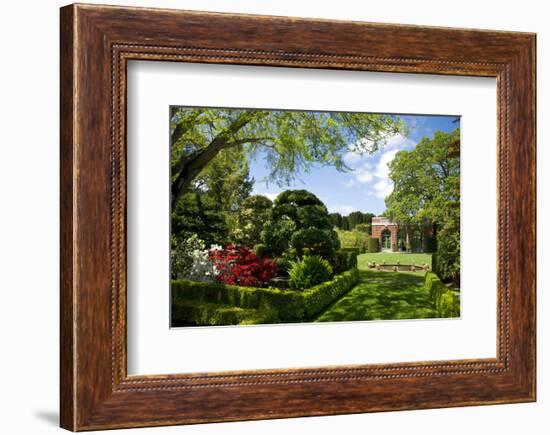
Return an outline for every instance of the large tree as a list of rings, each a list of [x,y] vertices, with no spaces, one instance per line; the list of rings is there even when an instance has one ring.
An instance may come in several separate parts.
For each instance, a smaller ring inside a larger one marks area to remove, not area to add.
[[[391,178],[394,184],[393,192],[385,199],[387,209],[386,214],[396,221],[403,223],[422,223],[427,220],[442,224],[451,216],[450,210],[457,207],[460,199],[459,183],[460,177],[459,145],[460,135],[459,128],[449,133],[437,131],[432,138],[424,137],[412,151],[399,151],[389,165]]]
[[[232,149],[246,156],[253,156],[260,150],[265,150],[267,164],[270,169],[269,179],[279,183],[289,182],[300,170],[309,170],[313,164],[333,165],[337,170],[347,170],[342,155],[347,151],[353,151],[361,154],[374,152],[391,136],[403,130],[403,124],[398,118],[389,115],[333,112],[321,112],[195,108],[176,108],[172,109],[171,126],[171,144],[172,203],[173,207],[180,196],[191,190],[200,174],[222,151]]]
[[[394,184],[393,192],[386,198],[387,214],[394,220],[404,224],[421,224],[429,220],[437,231],[437,273],[445,280],[453,281],[458,284],[460,276],[460,148],[460,131],[457,129],[449,133],[437,131],[432,138],[424,137],[413,151],[399,151],[390,165],[390,177]]]

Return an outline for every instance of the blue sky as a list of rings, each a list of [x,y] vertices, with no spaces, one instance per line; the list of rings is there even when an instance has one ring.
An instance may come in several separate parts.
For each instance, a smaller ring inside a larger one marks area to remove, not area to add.
[[[396,135],[390,138],[385,146],[372,155],[360,155],[350,152],[344,155],[345,163],[354,170],[347,172],[340,172],[332,167],[315,166],[307,173],[300,173],[289,186],[281,186],[263,181],[268,174],[264,161],[264,157],[260,154],[250,162],[250,176],[255,179],[253,193],[266,195],[272,199],[280,192],[287,189],[306,189],[317,195],[326,205],[330,212],[338,212],[345,216],[353,211],[370,212],[380,215],[385,209],[384,198],[392,192],[393,185],[388,176],[388,164],[399,150],[412,150],[422,137],[428,136],[432,137],[435,131],[440,130],[448,133],[460,125],[454,122],[458,117],[452,116],[400,115],[408,127],[408,136]]]

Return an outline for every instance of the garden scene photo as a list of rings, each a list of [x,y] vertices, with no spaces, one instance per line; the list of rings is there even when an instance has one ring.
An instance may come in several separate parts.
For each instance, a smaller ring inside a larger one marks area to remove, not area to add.
[[[170,139],[171,239],[170,254],[171,294],[171,327],[175,327],[449,318],[460,318],[460,116],[331,112],[171,106],[170,111]]]

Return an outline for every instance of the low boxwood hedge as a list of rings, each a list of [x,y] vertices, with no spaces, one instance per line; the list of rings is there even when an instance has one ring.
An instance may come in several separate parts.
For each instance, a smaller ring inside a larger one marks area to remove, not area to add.
[[[177,280],[172,282],[172,302],[177,303],[181,300],[191,300],[209,303],[220,304],[243,308],[248,308],[264,310],[271,310],[275,311],[281,320],[287,320],[295,318],[302,310],[302,304],[299,293],[295,291],[266,288],[245,287],[218,283],[212,283],[198,282],[186,280]]]
[[[254,324],[277,323],[278,319],[277,314],[271,310],[247,309],[231,306],[204,302],[193,300],[178,300],[172,307],[172,316],[174,319],[183,320],[187,323],[202,325],[220,326],[225,325],[248,324]]]
[[[427,272],[425,276],[425,286],[429,289],[431,298],[435,305],[437,312],[438,318],[443,318],[460,317],[460,294],[458,291],[451,289],[444,285],[438,276],[432,272]]]
[[[295,322],[306,320],[314,316],[352,288],[359,280],[359,271],[355,268],[338,275],[334,276],[332,280],[302,291],[283,290],[268,288],[243,287],[216,283],[208,283],[185,280],[172,281],[172,317],[177,320],[202,325],[244,324],[261,323],[277,323],[278,321]]]
[[[330,281],[318,285],[302,292],[305,318],[307,319],[316,315],[347,292],[359,282],[359,272],[356,267],[339,275],[337,275]]]

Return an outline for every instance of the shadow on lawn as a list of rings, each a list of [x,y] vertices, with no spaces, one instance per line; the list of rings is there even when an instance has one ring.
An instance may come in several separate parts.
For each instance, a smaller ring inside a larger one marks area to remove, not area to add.
[[[424,286],[424,276],[402,273],[361,271],[361,282],[342,298],[329,307],[314,320],[318,322],[340,321],[378,320],[436,318],[436,311],[431,300],[429,292]]]

